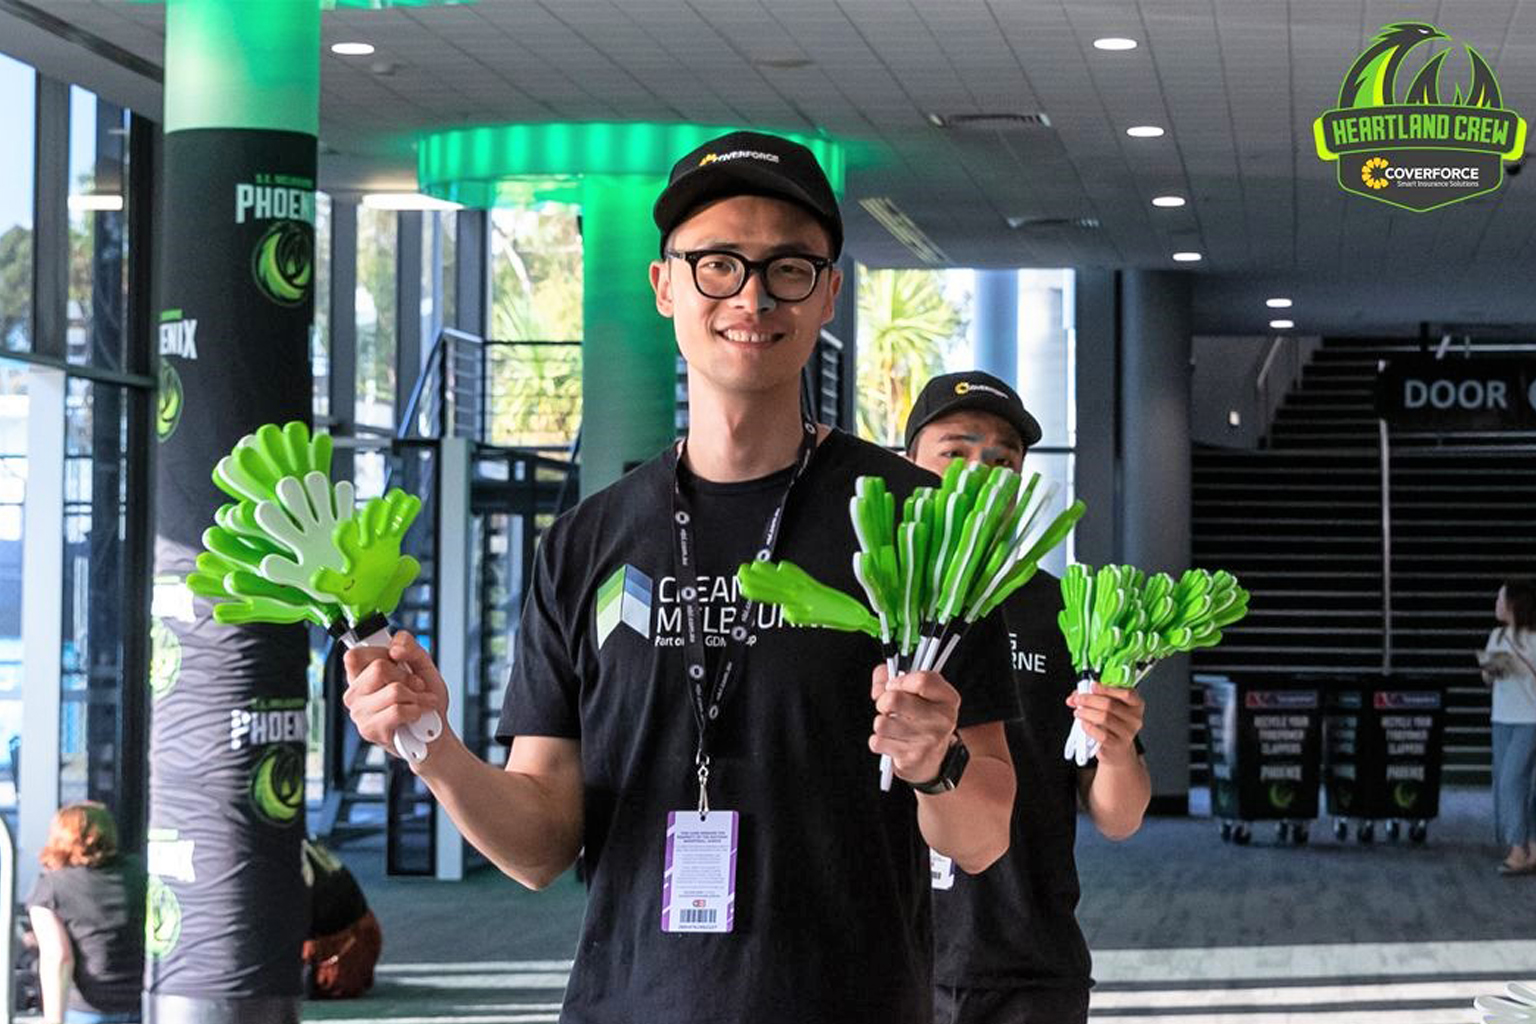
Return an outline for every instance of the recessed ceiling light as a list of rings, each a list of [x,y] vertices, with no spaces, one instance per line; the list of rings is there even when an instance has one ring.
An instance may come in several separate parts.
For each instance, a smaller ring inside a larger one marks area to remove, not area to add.
[[[1093,45],[1097,49],[1109,51],[1119,51],[1135,49],[1138,44],[1136,40],[1122,37],[1104,37],[1094,40]]]
[[[1157,207],[1168,208],[1175,208],[1184,206],[1187,202],[1182,196],[1172,195],[1156,196],[1152,200],[1152,204]]]
[[[1203,257],[1202,253],[1191,251],[1181,251],[1173,253],[1171,258],[1175,261],[1182,262],[1191,262],[1200,261]]]
[[[1276,330],[1284,330],[1294,328],[1294,321],[1287,319],[1276,319],[1269,321],[1269,327]]]
[[[1281,297],[1266,299],[1266,306],[1270,308],[1281,309],[1290,308],[1293,304],[1291,298]]]
[[[455,210],[463,208],[460,204],[417,193],[370,193],[363,196],[361,202],[364,207],[381,210]]]
[[[1164,133],[1164,129],[1157,126],[1145,125],[1131,127],[1126,130],[1126,134],[1132,137],[1141,138],[1153,138],[1162,136]]]
[[[344,56],[366,56],[375,53],[375,47],[371,44],[364,42],[339,42],[334,44],[330,48],[333,53]]]

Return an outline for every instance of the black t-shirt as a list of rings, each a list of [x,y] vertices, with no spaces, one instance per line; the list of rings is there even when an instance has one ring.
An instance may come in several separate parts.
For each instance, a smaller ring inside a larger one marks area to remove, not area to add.
[[[105,1013],[118,1013],[140,1008],[144,977],[146,875],[142,862],[134,857],[122,856],[95,868],[76,866],[42,871],[25,902],[27,906],[49,908],[64,924],[74,948],[73,984],[68,1002],[69,1009]]]
[[[1091,958],[1074,913],[1080,894],[1074,851],[1078,798],[1078,768],[1062,753],[1074,719],[1064,700],[1075,688],[1075,674],[1056,620],[1062,602],[1057,578],[1041,570],[1002,605],[1012,642],[1014,673],[1024,717],[1005,726],[1018,782],[1009,853],[976,877],[955,870],[953,888],[934,890],[936,941],[935,981],[954,987],[1089,987]]]
[[[866,746],[875,715],[868,691],[880,645],[864,635],[782,626],[777,608],[753,607],[756,635],[711,732],[710,805],[742,815],[734,931],[727,934],[664,934],[660,926],[665,816],[697,805],[696,730],[687,686],[671,522],[675,453],[669,450],[559,519],[542,539],[497,737],[539,735],[580,738],[585,786],[585,852],[590,896],[561,1020],[566,1023],[657,1021],[675,1024],[878,1020],[885,1024],[926,1024],[931,1018],[932,935],[926,848],[918,828],[914,793],[899,782],[887,794],[878,790],[878,760]],[[881,474],[898,499],[936,478],[887,452],[834,430],[819,447],[788,501],[776,557],[793,561],[829,585],[862,597],[850,565],[856,543],[847,511],[857,475]],[[734,569],[756,552],[785,478],[731,485],[690,482],[706,633],[722,636],[735,606]],[[946,675],[963,694],[962,725],[1017,716],[1001,623],[989,619],[968,635]]]

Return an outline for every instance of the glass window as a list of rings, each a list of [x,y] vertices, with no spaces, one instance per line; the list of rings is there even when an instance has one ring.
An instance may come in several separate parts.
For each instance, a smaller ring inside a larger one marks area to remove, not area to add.
[[[356,423],[393,431],[395,424],[397,329],[397,283],[398,217],[395,212],[360,206],[357,211],[356,355]]]
[[[125,579],[126,440],[130,398],[123,387],[72,377],[67,384],[65,415],[65,454],[60,737],[60,802],[90,799],[121,807],[123,747],[121,696],[129,682],[124,673],[124,610],[134,603]]]
[[[1025,406],[1040,423],[1043,436],[1039,444],[1048,447],[1074,447],[1075,441],[1073,386],[1075,354],[1073,323],[1073,270],[1020,270],[1018,290],[1017,390]]]
[[[567,451],[581,422],[582,246],[577,207],[552,203],[529,209],[498,209],[491,212],[491,342],[488,354],[489,406],[488,442],[499,445],[546,448]]]
[[[6,98],[0,105],[0,137],[7,141],[0,149],[0,349],[14,351],[30,350],[32,332],[34,160],[36,73],[28,66],[0,54],[0,95]]]
[[[441,268],[441,287],[439,293],[439,305],[440,309],[439,326],[458,326],[458,321],[456,249],[458,214],[447,210],[436,215],[440,225],[439,240],[439,264]]]
[[[491,337],[500,340],[570,341],[582,338],[582,247],[577,206],[547,203],[532,209],[498,209],[491,212]]]
[[[331,243],[332,203],[328,194],[316,191],[315,228],[315,276],[314,307],[309,349],[313,381],[312,412],[318,424],[327,422],[330,414],[329,389],[330,355]]]
[[[72,86],[70,104],[69,180],[69,260],[66,350],[68,361],[121,370],[126,337],[127,283],[127,229],[126,188],[129,114],[125,109],[99,99],[87,90]]]
[[[949,369],[963,369],[973,356],[966,326],[969,318],[972,272],[913,269],[869,270],[860,265],[857,269],[857,434],[880,445],[901,446],[906,419],[915,399],[930,378]]]
[[[23,364],[0,359],[0,746],[0,810],[16,807],[16,765],[22,721],[22,604],[23,512],[27,478],[28,368]]]

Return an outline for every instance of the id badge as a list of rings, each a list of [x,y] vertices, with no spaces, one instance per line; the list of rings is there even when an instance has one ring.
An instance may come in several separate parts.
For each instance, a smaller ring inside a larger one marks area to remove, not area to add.
[[[930,849],[931,888],[935,890],[948,890],[954,888],[955,878],[953,860]]]
[[[697,809],[669,812],[667,819],[661,918],[661,931],[675,933],[725,933],[733,931],[737,856],[739,845],[739,812],[711,809],[702,817]]]

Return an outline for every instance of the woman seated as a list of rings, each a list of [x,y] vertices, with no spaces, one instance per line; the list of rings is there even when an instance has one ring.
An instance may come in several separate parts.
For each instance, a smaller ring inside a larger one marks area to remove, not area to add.
[[[119,855],[116,823],[103,804],[89,801],[67,805],[54,814],[47,843],[39,856],[44,869],[25,902],[38,945],[39,973],[45,1024],[127,1024],[139,1021],[144,967],[146,873],[138,858]]]

